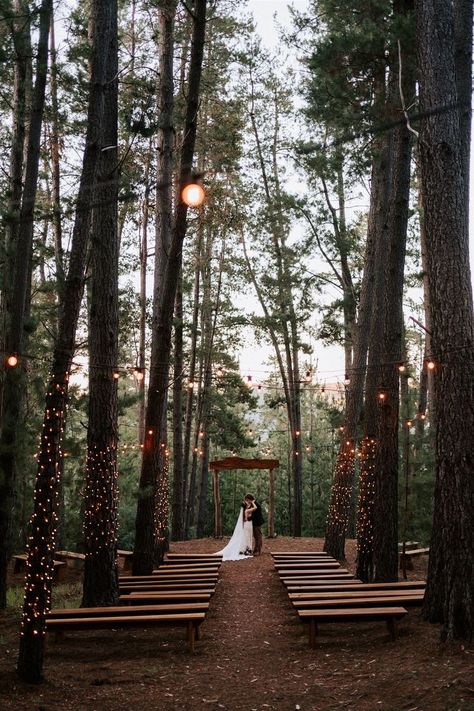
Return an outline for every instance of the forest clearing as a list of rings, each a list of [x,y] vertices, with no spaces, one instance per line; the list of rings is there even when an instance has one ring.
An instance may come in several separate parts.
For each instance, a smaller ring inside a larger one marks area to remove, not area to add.
[[[331,709],[453,710],[474,707],[472,676],[474,621],[474,320],[471,268],[471,206],[473,0],[121,0],[0,0],[0,577],[2,698],[14,708],[128,708]]]
[[[383,624],[373,623],[365,627],[327,626],[315,651],[308,648],[307,635],[288,602],[283,586],[271,568],[269,550],[321,550],[323,539],[281,537],[265,542],[263,556],[249,560],[224,563],[220,581],[194,655],[189,656],[181,630],[99,632],[74,634],[61,641],[49,643],[45,661],[46,684],[39,687],[21,684],[16,678],[10,664],[17,642],[17,617],[10,610],[6,646],[9,652],[2,655],[0,681],[3,708],[31,711],[43,708],[49,711],[109,711],[126,708],[195,711],[206,709],[228,709],[232,711],[284,711],[299,708],[303,711],[347,709],[365,711],[438,711],[474,709],[474,651],[458,643],[445,646],[439,642],[439,628],[421,621],[419,609],[413,609],[402,624],[398,640],[392,643]],[[174,544],[172,550],[204,553],[219,548],[219,542],[202,539]],[[426,565],[417,563],[410,577],[419,579],[426,575]],[[350,568],[354,569],[355,541],[350,540],[347,547]],[[70,588],[78,595],[78,572],[71,575]]]

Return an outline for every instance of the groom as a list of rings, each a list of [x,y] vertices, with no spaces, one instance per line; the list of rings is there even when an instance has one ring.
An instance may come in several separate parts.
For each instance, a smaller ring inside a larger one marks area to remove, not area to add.
[[[254,541],[255,541],[253,554],[258,556],[261,552],[262,548],[262,534],[261,527],[264,522],[264,520],[260,503],[257,501],[253,495],[249,493],[245,495],[245,500],[253,504],[258,508],[252,513],[251,521],[252,520],[253,531]]]

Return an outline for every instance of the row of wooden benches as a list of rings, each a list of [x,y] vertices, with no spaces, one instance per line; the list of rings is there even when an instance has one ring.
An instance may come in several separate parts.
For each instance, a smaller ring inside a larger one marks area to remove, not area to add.
[[[357,579],[334,559],[324,552],[281,552],[272,554],[277,571],[288,592],[289,598],[300,619],[309,625],[309,642],[311,647],[315,647],[319,624],[330,622],[356,622],[381,620],[386,622],[391,637],[395,639],[397,622],[407,614],[407,607],[422,605],[425,585],[424,581],[413,581],[394,583],[375,583],[367,584]]]
[[[67,566],[76,567],[83,567],[85,559],[85,554],[78,552],[61,550],[55,552],[55,559],[53,562],[55,581],[60,582],[62,578],[62,573]],[[13,564],[13,574],[19,574],[25,571],[27,560],[27,554],[16,554],[12,556]],[[133,556],[133,551],[123,550],[117,550],[117,559],[122,562],[124,571],[130,569]]]
[[[118,606],[108,607],[52,609],[48,614],[46,620],[46,628],[48,632],[54,632],[56,637],[62,637],[66,631],[93,629],[115,629],[131,627],[184,626],[190,651],[194,652],[195,640],[199,638],[200,626],[205,619],[218,579],[221,557],[212,555],[200,555],[168,554],[167,561],[149,576],[123,576],[119,577],[120,597]]]

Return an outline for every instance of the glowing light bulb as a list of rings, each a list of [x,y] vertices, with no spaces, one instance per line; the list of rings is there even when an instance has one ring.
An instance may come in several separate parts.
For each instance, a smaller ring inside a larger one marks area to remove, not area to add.
[[[190,207],[198,207],[204,203],[205,197],[205,192],[203,187],[198,183],[190,183],[184,187],[181,193],[181,197],[183,202]]]
[[[430,360],[427,363],[427,369],[433,371],[435,369],[435,365],[434,361]]]
[[[16,367],[18,363],[18,357],[14,354],[10,354],[12,355],[9,355],[6,361],[8,366],[12,368]]]
[[[138,381],[143,381],[144,377],[143,369],[136,367],[133,372],[134,374],[135,379]]]

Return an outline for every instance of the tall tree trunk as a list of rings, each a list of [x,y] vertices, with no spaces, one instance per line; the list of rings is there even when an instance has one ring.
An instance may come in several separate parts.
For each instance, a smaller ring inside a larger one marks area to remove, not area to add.
[[[373,513],[375,478],[375,461],[377,445],[377,421],[380,404],[378,388],[381,357],[381,347],[380,334],[383,322],[384,281],[385,277],[383,231],[386,221],[390,189],[390,178],[392,170],[392,134],[385,135],[378,141],[374,158],[373,179],[369,220],[373,221],[375,248],[375,274],[369,332],[369,343],[363,427],[363,436],[360,446],[360,469],[357,526],[357,576],[366,582],[373,577]]]
[[[17,236],[14,251],[13,270],[11,286],[11,302],[7,316],[5,339],[5,351],[22,357],[25,343],[25,319],[31,285],[31,261],[33,241],[34,212],[37,192],[43,116],[47,71],[49,26],[52,0],[43,0],[40,10],[40,27],[37,54],[35,83],[28,141],[24,184]],[[25,379],[24,364],[21,360],[16,368],[6,368],[3,391],[3,414],[0,437],[0,608],[4,609],[6,605],[6,574],[11,542],[11,531],[14,506],[15,476],[15,464],[17,452],[18,425],[21,418],[26,384]]]
[[[195,398],[193,387],[189,387],[189,383],[194,383],[195,379],[197,352],[197,342],[199,311],[200,293],[201,255],[204,228],[202,220],[199,220],[197,230],[196,247],[195,252],[196,258],[194,278],[193,305],[189,367],[189,378],[186,399],[186,408],[184,430],[183,459],[183,487],[185,506],[184,536],[186,540],[189,535],[189,527],[191,523],[190,501],[194,499],[195,489],[195,482],[191,488],[189,473],[191,449],[191,435],[193,415],[193,406]]]
[[[112,0],[91,0],[91,75],[86,139],[71,246],[68,275],[65,283],[64,298],[59,319],[57,343],[54,350],[50,381],[47,390],[35,488],[35,501],[32,519],[32,532],[29,540],[25,598],[24,602],[18,666],[18,672],[24,680],[37,683],[42,680],[45,626],[45,614],[50,608],[58,504],[60,463],[62,459],[62,433],[65,424],[69,371],[74,352],[76,328],[83,294],[91,205],[96,179],[97,166],[101,148],[100,133],[102,123],[106,62],[106,54],[112,22]]]
[[[58,74],[54,24],[54,16],[52,13],[50,33],[50,61],[51,65],[50,78],[51,106],[51,127],[50,138],[52,190],[54,246],[56,269],[56,277],[60,296],[64,288],[64,257],[62,241],[62,226],[60,180],[59,118],[58,97],[58,85],[57,78]]]
[[[181,192],[191,177],[196,133],[199,96],[206,23],[206,0],[196,0],[193,19],[194,23],[184,130],[179,173],[179,199],[176,209],[174,225],[154,333],[146,418],[146,436],[143,452],[136,523],[136,532],[133,568],[134,574],[146,574],[152,572],[155,555],[155,545],[163,541],[163,534],[160,528],[164,523],[167,502],[164,496],[155,504],[155,492],[159,487],[159,482],[167,477],[167,471],[160,453],[167,443],[160,442],[157,433],[161,431],[166,412],[168,373],[170,358],[172,321],[177,282],[182,263],[182,248],[187,226],[187,205],[181,200]]]
[[[150,188],[149,181],[152,142],[150,141],[148,154],[145,166],[145,190],[142,209],[139,251],[140,267],[140,293],[139,302],[140,306],[139,327],[139,336],[138,371],[141,377],[137,380],[138,396],[138,440],[140,445],[144,444],[145,432],[145,380],[146,348],[146,309],[147,299],[146,295],[147,279],[148,247],[149,203]]]
[[[118,604],[119,597],[117,559],[116,553],[118,520],[117,457],[118,431],[117,381],[114,377],[118,354],[118,204],[118,61],[117,0],[112,0],[111,12],[113,19],[107,51],[107,67],[103,125],[103,147],[98,170],[95,207],[92,214],[91,239],[91,284],[89,350],[89,410],[85,491],[85,515],[84,526],[85,558],[82,606],[89,607]]]
[[[160,119],[160,129],[157,137],[156,204],[153,312],[150,373],[145,414],[145,431],[135,528],[135,541],[133,567],[133,574],[150,574],[155,564],[160,561],[164,553],[167,512],[166,424],[169,353],[166,363],[161,355],[159,325],[162,315],[162,297],[164,289],[164,281],[172,236],[172,191],[174,135],[173,118],[174,95],[173,74],[174,29],[177,0],[168,0],[159,7],[160,43],[159,47],[160,67],[157,102]],[[162,492],[162,498],[158,501],[158,491]],[[158,515],[157,506],[162,509]]]
[[[455,107],[457,103],[453,5],[447,0],[415,0],[417,25],[421,120],[420,133],[421,172],[425,210],[428,276],[430,285],[433,354],[436,358],[435,388],[437,413],[435,442],[436,476],[433,523],[424,614],[431,622],[443,622],[443,635],[448,639],[472,639],[474,628],[474,492],[473,461],[470,444],[474,439],[473,383],[474,379],[474,326],[468,243],[468,210],[463,172],[463,140],[458,110],[436,111],[441,107]]]
[[[398,578],[398,477],[399,459],[398,442],[399,420],[399,366],[404,360],[404,334],[403,301],[404,272],[410,189],[412,134],[404,124],[394,129],[393,144],[393,167],[391,175],[391,193],[387,219],[385,265],[386,272],[384,302],[384,320],[382,334],[382,349],[380,369],[380,391],[386,396],[379,410],[377,438],[378,442],[375,473],[374,512],[374,579],[378,581],[392,581]],[[409,106],[415,94],[415,74],[410,37],[400,41],[400,56],[403,60],[398,67],[399,84]],[[395,15],[409,21],[412,17],[413,0],[395,0],[393,6]],[[394,103],[395,108],[399,102],[398,98]]]
[[[378,163],[373,163],[369,218],[364,263],[364,269],[356,324],[353,329],[352,366],[347,373],[349,380],[346,392],[344,428],[337,457],[326,524],[326,533],[324,550],[339,560],[345,559],[345,541],[349,523],[355,473],[355,453],[364,398],[370,318],[371,318],[375,275],[375,253],[376,231],[375,208],[378,199],[377,192],[380,188],[380,178],[378,174]]]
[[[172,537],[175,541],[183,538],[184,508],[183,465],[183,335],[183,279],[181,270],[179,277],[175,303],[174,356],[173,401],[173,489],[172,512]]]

